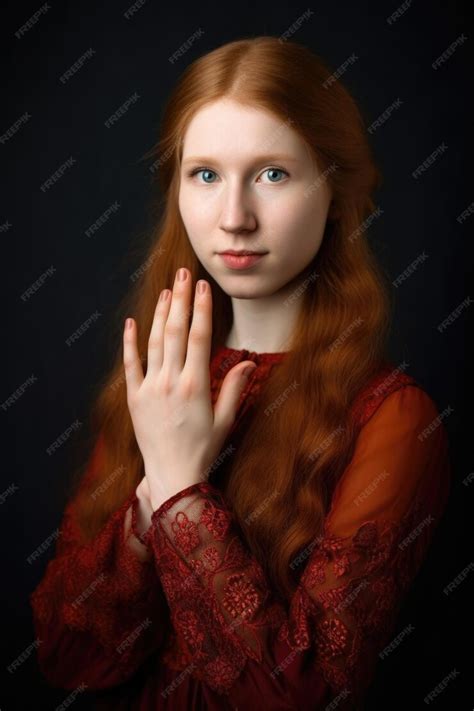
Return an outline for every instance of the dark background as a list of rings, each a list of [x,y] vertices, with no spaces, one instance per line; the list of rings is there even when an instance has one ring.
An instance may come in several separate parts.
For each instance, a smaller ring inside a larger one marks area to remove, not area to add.
[[[0,147],[2,185],[0,215],[4,294],[2,350],[7,352],[0,397],[2,403],[33,374],[36,379],[12,406],[1,410],[4,461],[0,494],[13,484],[17,488],[0,506],[4,560],[0,710],[35,708],[55,708],[70,692],[49,688],[37,670],[35,653],[11,675],[6,667],[35,640],[28,597],[41,579],[54,545],[30,565],[27,558],[60,524],[73,451],[85,441],[92,388],[108,368],[121,336],[122,323],[115,324],[117,304],[131,285],[130,276],[140,265],[155,194],[150,165],[143,157],[156,140],[163,103],[184,68],[197,57],[226,42],[260,34],[280,36],[309,8],[305,5],[241,3],[186,6],[147,0],[130,20],[123,16],[133,2],[51,2],[49,10],[19,40],[14,34],[43,4],[19,3],[2,6],[1,41],[5,56],[1,66],[2,85],[1,136],[27,111],[32,117]],[[387,21],[400,2],[345,2],[311,4],[312,14],[290,38],[310,47],[336,69],[354,53],[359,58],[340,78],[357,99],[368,126],[398,98],[403,103],[370,138],[385,180],[375,200],[384,212],[369,228],[369,238],[392,281],[423,253],[429,256],[395,291],[397,301],[392,338],[392,362],[408,361],[408,371],[425,387],[441,411],[452,408],[444,423],[449,435],[454,476],[449,505],[425,563],[403,607],[397,630],[413,625],[415,631],[379,665],[367,709],[425,708],[424,697],[454,669],[460,673],[430,705],[442,709],[471,709],[474,705],[472,682],[472,573],[447,597],[442,589],[472,562],[474,483],[462,483],[473,469],[470,387],[473,358],[466,339],[473,322],[470,304],[442,334],[436,326],[473,293],[471,248],[474,214],[461,223],[456,219],[474,200],[470,143],[472,128],[472,29],[467,20],[468,3],[452,2],[441,5],[415,0],[392,26]],[[46,449],[75,419],[84,424],[50,457]],[[44,194],[39,187],[72,155],[76,163]],[[443,142],[448,148],[416,181],[411,173]],[[64,341],[96,310],[102,315],[70,348]],[[87,238],[85,231],[116,201],[121,207],[96,233]],[[58,78],[91,47],[96,53],[63,85]],[[103,124],[135,91],[140,98],[112,127]],[[203,34],[173,65],[167,58],[201,27]],[[30,298],[23,302],[21,294],[51,266],[56,270]],[[431,64],[463,33],[468,37],[436,71]],[[80,695],[73,708],[90,708],[91,700]]]

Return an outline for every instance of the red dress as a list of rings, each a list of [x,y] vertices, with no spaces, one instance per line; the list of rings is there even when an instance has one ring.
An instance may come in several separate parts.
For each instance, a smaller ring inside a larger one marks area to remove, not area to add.
[[[433,534],[446,505],[451,479],[447,434],[432,398],[409,376],[388,367],[379,373],[356,401],[352,413],[362,424],[352,459],[335,489],[322,535],[293,561],[302,571],[297,590],[286,606],[275,596],[259,563],[251,554],[216,481],[196,483],[172,496],[155,512],[144,540],[153,556],[142,563],[127,545],[124,536],[124,517],[132,506],[134,536],[137,500],[134,492],[112,516],[91,543],[81,543],[74,517],[74,499],[66,507],[54,558],[49,562],[42,580],[30,597],[36,633],[41,643],[36,651],[41,671],[51,685],[66,689],[95,691],[99,709],[204,709],[213,711],[229,709],[310,710],[330,708],[359,708],[373,677],[377,656],[395,640],[398,609],[425,556]],[[260,354],[221,346],[210,362],[213,404],[225,373],[238,362],[251,358],[258,366],[241,398],[235,429],[268,375],[286,353]],[[85,476],[93,476],[99,462],[100,438]]]

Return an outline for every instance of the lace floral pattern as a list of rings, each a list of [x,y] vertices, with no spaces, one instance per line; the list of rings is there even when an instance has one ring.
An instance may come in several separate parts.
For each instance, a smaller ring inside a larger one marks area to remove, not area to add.
[[[148,659],[157,660],[136,697],[136,708],[161,708],[161,695],[172,686],[174,708],[224,709],[257,707],[263,697],[274,710],[325,708],[337,696],[337,709],[353,708],[370,682],[378,652],[391,635],[400,604],[423,559],[436,524],[442,513],[449,493],[449,465],[446,436],[441,426],[420,438],[439,413],[433,403],[411,377],[386,368],[364,389],[351,411],[361,427],[354,456],[334,492],[322,533],[300,552],[294,563],[302,567],[297,590],[284,607],[276,598],[259,562],[252,556],[222,493],[215,484],[200,482],[178,492],[153,513],[151,527],[141,536],[138,530],[138,498],[133,493],[110,518],[93,541],[82,543],[75,519],[75,501],[66,508],[55,553],[31,598],[36,634],[42,642],[37,651],[41,669],[49,682],[70,690],[85,682],[89,689],[108,689],[131,679]],[[211,392],[214,402],[227,369],[249,357],[258,364],[236,418],[235,429],[246,407],[284,354],[257,354],[222,348],[212,362]],[[123,524],[131,506],[130,531],[153,555],[144,563],[128,547]],[[101,468],[99,460],[94,457],[88,475]]]
[[[426,540],[413,560],[414,565],[400,577],[396,575],[399,566],[406,566],[407,561],[398,548],[398,542],[413,529],[420,513],[420,505],[414,507],[403,522],[384,525],[381,521],[367,521],[360,526],[354,536],[346,540],[326,534],[308,561],[287,616],[282,606],[273,601],[261,568],[251,556],[240,539],[219,491],[206,483],[198,483],[175,495],[152,515],[153,535],[151,540],[159,573],[169,600],[173,624],[179,643],[184,645],[197,668],[196,675],[219,693],[229,692],[241,674],[248,659],[267,664],[269,674],[278,662],[268,653],[274,634],[288,645],[288,652],[316,651],[316,667],[334,691],[349,690],[353,699],[361,691],[353,684],[365,667],[368,680],[373,669],[363,659],[373,658],[390,633],[398,602],[414,574]]]

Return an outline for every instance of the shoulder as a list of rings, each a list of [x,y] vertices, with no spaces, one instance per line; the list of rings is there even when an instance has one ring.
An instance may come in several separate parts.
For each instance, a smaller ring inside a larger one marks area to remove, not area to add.
[[[360,427],[364,427],[378,413],[377,421],[383,417],[399,422],[401,418],[409,425],[415,427],[427,424],[438,417],[439,413],[437,406],[432,397],[414,377],[406,373],[400,368],[388,363],[375,374],[360,391],[351,408],[351,414]]]
[[[358,399],[360,431],[357,436],[351,460],[338,483],[332,500],[330,524],[338,535],[346,536],[353,526],[378,517],[393,521],[402,519],[405,513],[412,510],[415,502],[436,519],[444,509],[449,493],[451,474],[448,437],[444,424],[444,411],[440,413],[435,402],[414,378],[390,370],[371,380]]]

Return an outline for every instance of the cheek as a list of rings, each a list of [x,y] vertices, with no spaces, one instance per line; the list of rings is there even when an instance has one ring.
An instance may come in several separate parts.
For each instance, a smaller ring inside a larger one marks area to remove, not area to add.
[[[277,204],[271,214],[271,226],[269,232],[273,231],[279,244],[279,252],[286,255],[287,261],[293,265],[302,263],[312,259],[322,243],[327,215],[327,210],[301,199],[297,199],[293,203]]]
[[[188,192],[184,191],[180,197],[180,211],[184,222],[189,230],[199,231],[201,229],[206,229],[215,219],[217,202],[215,198],[213,199],[209,192],[204,191],[192,191]]]
[[[307,235],[308,231],[315,235],[323,232],[326,221],[326,211],[321,207],[307,201],[299,196],[293,200],[287,200],[275,201],[269,214],[269,220],[279,231],[283,230],[287,233],[293,234],[295,238],[302,235]]]

